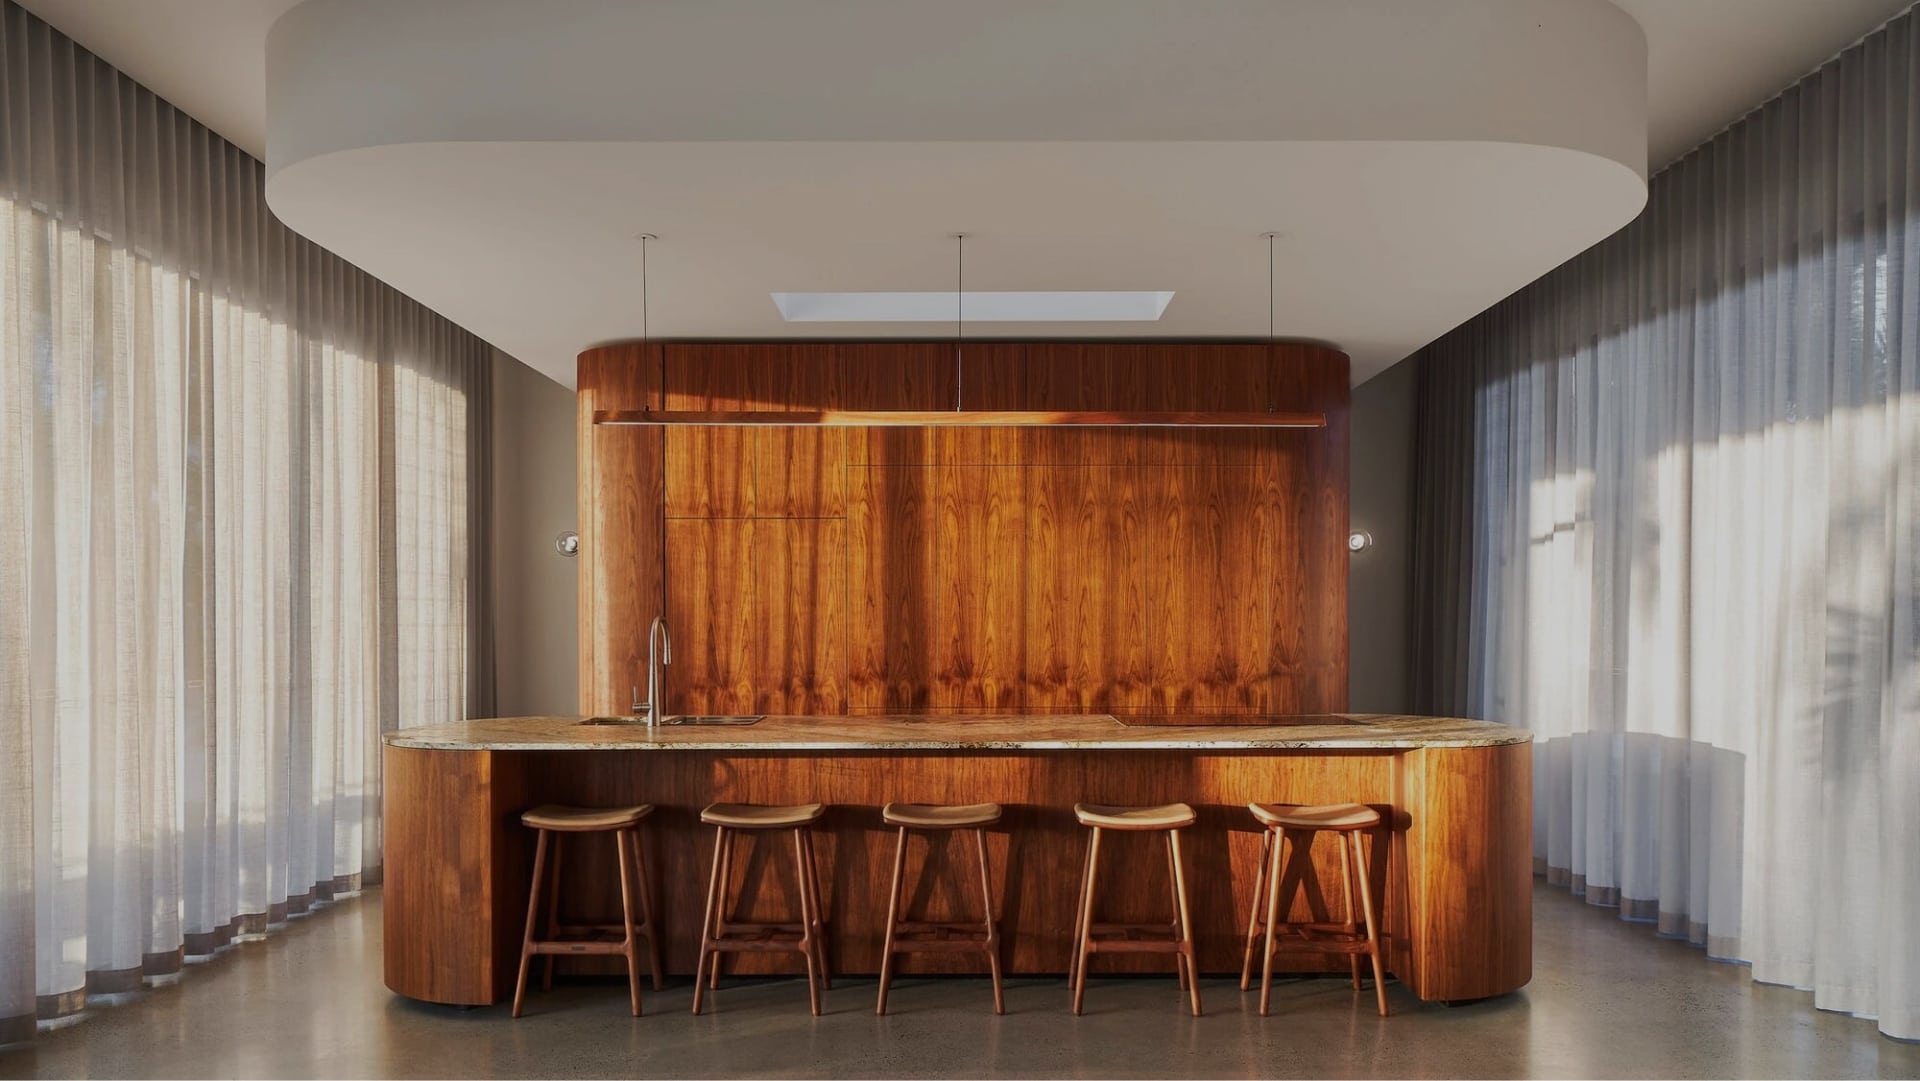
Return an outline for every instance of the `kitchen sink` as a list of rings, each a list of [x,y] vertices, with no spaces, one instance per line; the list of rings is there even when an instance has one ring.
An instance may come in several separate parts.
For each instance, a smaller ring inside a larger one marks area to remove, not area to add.
[[[750,726],[762,720],[765,715],[670,715],[659,720],[659,726]],[[590,717],[578,723],[585,725],[613,725],[633,727],[647,727],[645,715],[620,715],[614,716]]]

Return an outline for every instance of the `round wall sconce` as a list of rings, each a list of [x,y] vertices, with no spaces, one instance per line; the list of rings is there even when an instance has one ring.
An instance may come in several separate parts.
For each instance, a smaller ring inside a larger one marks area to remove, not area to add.
[[[1350,533],[1347,542],[1350,552],[1359,552],[1373,546],[1373,539],[1369,531],[1357,530]]]
[[[568,557],[576,557],[580,546],[580,541],[577,532],[573,530],[565,530],[557,535],[554,542],[556,550],[562,555]]]

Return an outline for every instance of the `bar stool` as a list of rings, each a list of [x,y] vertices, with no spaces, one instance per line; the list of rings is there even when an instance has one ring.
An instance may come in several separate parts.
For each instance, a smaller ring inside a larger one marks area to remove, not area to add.
[[[1073,809],[1077,820],[1091,829],[1077,913],[1076,942],[1070,975],[1074,985],[1073,1014],[1081,1015],[1089,958],[1096,952],[1169,952],[1175,955],[1179,986],[1190,993],[1192,1016],[1202,1015],[1179,831],[1195,822],[1194,809],[1183,803],[1144,807],[1130,807],[1077,803]],[[1101,839],[1105,830],[1165,833],[1175,913],[1171,926],[1155,924],[1098,924],[1093,919]]]
[[[1349,957],[1354,990],[1362,988],[1360,954],[1371,957],[1379,1015],[1389,1016],[1376,913],[1377,904],[1367,874],[1361,836],[1382,824],[1378,811],[1358,803],[1309,806],[1250,803],[1249,810],[1265,826],[1261,864],[1257,875],[1240,987],[1248,990],[1258,927],[1265,922],[1265,948],[1260,1001],[1260,1015],[1268,1015],[1275,953],[1344,953]],[[1319,832],[1335,833],[1340,843],[1345,915],[1344,923],[1291,922],[1280,918],[1292,908],[1293,890],[1283,900],[1281,887],[1290,874],[1297,889],[1311,871],[1313,841]],[[1354,901],[1357,892],[1363,914],[1364,933],[1355,919]],[[1265,920],[1260,920],[1262,882],[1266,885]],[[1286,843],[1294,850],[1283,871],[1282,855]]]
[[[703,921],[700,952],[696,967],[692,1013],[701,1013],[704,989],[718,987],[722,952],[796,952],[805,958],[811,1013],[819,1016],[821,984],[831,987],[811,826],[824,815],[824,804],[774,805],[712,803],[701,812],[701,822],[717,827],[714,861]],[[731,918],[737,898],[729,900],[735,843],[740,832],[793,831],[795,869],[801,909],[798,921],[774,923],[740,923]]]
[[[522,813],[521,824],[537,831],[533,876],[511,1017],[521,1017],[530,963],[535,954],[547,957],[541,986],[551,990],[554,955],[622,955],[628,968],[632,1016],[642,1015],[637,936],[644,935],[648,943],[653,990],[664,987],[660,948],[649,901],[643,842],[637,826],[654,808],[644,805],[599,809],[543,805]],[[559,922],[562,841],[567,833],[613,833],[617,851],[623,919],[621,924],[570,925]],[[543,882],[547,878],[546,938],[535,939]],[[635,895],[642,917],[638,925],[634,921]],[[551,837],[552,868],[547,867]]]
[[[990,967],[996,1016],[1005,1014],[997,926],[992,904],[993,895],[985,839],[985,827],[999,821],[1003,808],[991,803],[960,806],[889,803],[882,808],[882,821],[898,829],[890,892],[876,1015],[885,1015],[896,952],[979,951],[986,953]],[[911,922],[900,920],[904,872],[909,830],[948,831],[969,828],[973,833],[980,871],[984,916],[981,922]],[[968,937],[952,938],[956,932]]]

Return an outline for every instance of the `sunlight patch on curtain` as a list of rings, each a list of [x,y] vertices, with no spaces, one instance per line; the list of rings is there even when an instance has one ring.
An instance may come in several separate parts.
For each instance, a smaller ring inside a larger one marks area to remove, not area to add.
[[[1725,958],[1751,962],[1755,978],[1813,990],[1817,1006],[1875,1017],[1886,1034],[1920,1039],[1920,850],[1912,832],[1920,817],[1920,148],[1920,18],[1910,11],[1651,181],[1648,207],[1638,221],[1422,352],[1420,458],[1464,467],[1466,482],[1442,488],[1430,471],[1415,503],[1425,604],[1414,680],[1429,710],[1503,719],[1535,731],[1535,864],[1548,879]]]

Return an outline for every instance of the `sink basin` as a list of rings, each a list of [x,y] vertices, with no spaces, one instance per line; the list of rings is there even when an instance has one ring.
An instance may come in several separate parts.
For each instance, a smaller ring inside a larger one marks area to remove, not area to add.
[[[748,726],[758,723],[765,715],[670,715],[660,720],[659,726]],[[588,718],[578,723],[585,725],[612,725],[634,727],[646,727],[646,718],[642,715],[620,715]]]

